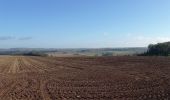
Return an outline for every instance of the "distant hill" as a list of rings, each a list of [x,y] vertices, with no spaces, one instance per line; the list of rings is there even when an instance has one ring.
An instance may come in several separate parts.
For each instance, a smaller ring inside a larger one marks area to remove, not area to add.
[[[150,44],[148,47],[148,49],[146,53],[145,53],[141,55],[154,56],[169,56],[170,54],[170,42],[164,42],[164,43]]]
[[[89,48],[73,49],[59,49],[55,52],[49,52],[48,55],[51,56],[58,56],[56,57],[65,56],[118,56],[131,55],[135,55],[146,52],[147,50],[147,48],[143,47],[134,47],[130,48]]]
[[[48,52],[57,51],[52,49],[37,48],[11,48],[9,49],[0,49],[0,55],[25,55],[39,53],[37,54],[42,54]]]
[[[49,48],[16,48],[4,49],[0,49],[0,55],[30,55],[35,54],[33,55],[37,54],[40,55],[38,54],[44,55],[42,54],[59,55],[70,55],[87,56],[108,56],[106,55],[112,56],[127,55],[131,55],[138,54],[146,52],[147,48],[143,47],[134,47],[130,48],[73,48],[65,49]]]

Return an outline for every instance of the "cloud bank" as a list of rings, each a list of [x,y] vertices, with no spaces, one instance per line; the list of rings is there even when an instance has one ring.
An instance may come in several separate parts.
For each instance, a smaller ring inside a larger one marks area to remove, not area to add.
[[[18,38],[18,40],[31,40],[33,38],[31,37],[20,37],[22,38]]]
[[[11,36],[0,36],[0,40],[2,41],[11,40],[31,40],[33,38],[31,37],[16,37],[18,38]]]
[[[15,39],[15,37],[9,36],[0,36],[0,40],[10,40]]]

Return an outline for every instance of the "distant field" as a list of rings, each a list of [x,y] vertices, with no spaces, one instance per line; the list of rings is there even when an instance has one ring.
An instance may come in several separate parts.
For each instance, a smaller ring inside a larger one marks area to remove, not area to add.
[[[72,57],[87,56],[105,56],[102,54],[110,54],[107,56],[118,56],[133,55],[138,54],[138,53],[131,51],[112,51],[108,52],[104,52],[96,53],[98,52],[93,52],[79,53],[80,52],[75,53],[69,52],[65,53],[61,52],[51,52],[47,53],[48,56],[61,57]]]
[[[119,57],[51,57],[13,56],[0,56],[0,100],[67,100],[117,100],[170,100],[170,57],[129,57],[125,56]]]
[[[148,48],[102,48],[104,49],[100,48],[98,49],[64,49],[56,51],[45,53],[49,55],[49,56],[60,57],[73,57],[77,56],[75,57],[80,56],[119,56],[130,55],[134,55],[143,53],[148,50],[146,49]]]
[[[143,53],[148,50],[146,49],[148,48],[142,47],[137,47],[139,48],[132,47],[134,48],[101,48],[91,49],[87,48],[79,49],[51,49],[35,48],[20,48],[4,49],[0,49],[0,55],[28,55],[26,56],[33,55],[42,55],[46,54],[50,56],[61,57],[67,57],[84,56],[117,56],[130,55],[134,55],[138,54]]]

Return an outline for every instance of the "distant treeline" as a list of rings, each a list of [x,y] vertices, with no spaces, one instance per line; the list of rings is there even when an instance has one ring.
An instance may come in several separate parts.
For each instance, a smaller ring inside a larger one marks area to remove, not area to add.
[[[148,48],[147,52],[146,52],[142,54],[139,55],[142,56],[169,56],[170,54],[170,42],[165,42],[163,43],[158,43],[154,45],[155,44],[150,44],[148,47]]]
[[[7,52],[0,52],[0,55],[12,55],[16,56],[16,55],[20,56],[24,55],[22,56],[46,56],[48,55],[44,52],[38,51],[26,51],[28,52],[24,51],[26,52],[20,51],[12,51],[14,52],[10,51],[5,51]]]
[[[40,52],[27,52],[29,53],[24,53],[21,55],[28,56],[47,56],[47,54]]]

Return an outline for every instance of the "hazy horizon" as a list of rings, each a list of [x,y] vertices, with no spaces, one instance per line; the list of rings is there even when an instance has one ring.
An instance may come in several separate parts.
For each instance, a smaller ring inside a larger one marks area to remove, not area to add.
[[[148,44],[162,42],[170,41],[170,4],[169,0],[117,0],[1,0],[0,3],[0,48],[100,48],[135,47],[147,47]]]
[[[146,47],[106,47],[92,48],[38,48],[24,47],[16,47],[14,48],[0,48],[1,49],[121,49],[134,48],[148,48]]]

